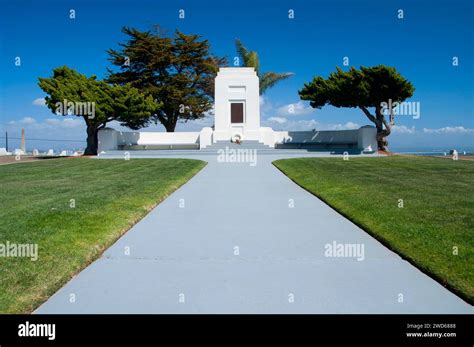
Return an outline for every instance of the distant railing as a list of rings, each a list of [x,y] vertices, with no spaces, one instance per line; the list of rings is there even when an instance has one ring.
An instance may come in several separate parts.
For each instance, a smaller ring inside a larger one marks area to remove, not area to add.
[[[85,140],[81,140],[61,139],[57,139],[37,138],[33,138],[25,137],[25,141],[29,141],[50,142],[61,142],[86,143],[86,141]],[[14,137],[8,136],[8,132],[6,132],[5,135],[1,136],[0,137],[1,140],[4,141],[6,150],[8,151],[9,144],[9,140],[20,140],[21,142],[21,137]]]

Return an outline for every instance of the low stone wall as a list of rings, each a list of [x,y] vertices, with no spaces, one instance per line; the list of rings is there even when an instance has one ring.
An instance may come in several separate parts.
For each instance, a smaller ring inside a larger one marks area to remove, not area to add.
[[[320,144],[326,143],[335,144],[357,144],[358,140],[358,134],[359,130],[342,130],[338,131],[285,131],[275,132],[275,143],[279,144],[292,143],[297,143]]]
[[[322,145],[328,148],[332,146],[340,148],[346,147],[351,148],[356,148],[361,151],[370,152],[377,150],[376,129],[371,126],[365,126],[354,130],[315,131],[274,131],[270,128],[261,128],[261,142],[271,147],[301,147],[301,148]]]
[[[371,152],[377,150],[376,134],[376,128],[369,126],[364,126],[359,129],[353,130],[325,131],[276,131],[267,127],[261,127],[256,134],[256,138],[251,138],[271,147],[284,147],[299,148],[323,146],[329,149],[333,146],[335,148],[349,148],[356,149],[367,152]],[[159,132],[147,132],[131,131],[127,132],[119,131],[109,128],[103,129],[99,131],[99,153],[111,150],[117,150],[124,146],[193,145],[188,147],[205,148],[217,140],[223,140],[216,137],[214,131],[210,128],[206,127],[199,132],[177,132],[173,133]],[[250,139],[244,135],[244,141]],[[230,141],[230,137],[224,140]]]
[[[131,132],[117,132],[117,145],[148,145],[171,144],[194,144],[199,143],[199,132],[177,132],[173,133],[161,132],[142,132],[135,131]]]
[[[98,138],[98,153],[110,150],[116,150],[123,146],[165,145],[193,145],[198,144],[200,148],[204,148],[212,143],[212,129],[208,128],[204,128],[199,132],[176,132],[172,133],[162,132],[117,131],[111,128],[106,128],[99,131]]]

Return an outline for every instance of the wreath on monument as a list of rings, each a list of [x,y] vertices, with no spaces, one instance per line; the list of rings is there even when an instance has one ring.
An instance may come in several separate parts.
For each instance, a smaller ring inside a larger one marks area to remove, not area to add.
[[[236,134],[231,137],[231,141],[232,143],[241,144],[242,140],[242,138],[240,134]]]

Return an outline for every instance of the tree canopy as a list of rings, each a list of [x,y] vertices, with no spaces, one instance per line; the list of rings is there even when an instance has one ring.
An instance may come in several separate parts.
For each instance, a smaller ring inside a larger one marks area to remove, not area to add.
[[[210,46],[207,40],[203,40],[197,35],[187,35],[179,31],[175,32],[173,37],[165,37],[158,32],[142,31],[126,27],[121,30],[128,36],[128,40],[120,44],[121,50],[108,49],[109,61],[119,70],[108,69],[108,82],[121,85],[129,83],[143,93],[152,96],[161,107],[154,109],[153,120],[162,124],[168,132],[173,132],[178,121],[184,122],[204,117],[209,110],[211,110],[214,92],[214,79],[220,66],[225,63],[225,59],[216,57],[210,53]]]
[[[387,136],[391,134],[391,129],[394,124],[394,117],[393,110],[389,109],[388,120],[386,119],[382,105],[390,101],[394,102],[402,102],[413,95],[414,91],[414,85],[398,73],[395,68],[381,65],[370,67],[360,67],[360,69],[351,68],[348,72],[338,68],[326,79],[320,76],[315,77],[310,83],[305,84],[303,88],[298,92],[302,100],[309,100],[312,107],[319,109],[326,105],[331,105],[337,107],[360,108],[370,121],[374,123],[377,129],[377,138],[380,150],[387,150]],[[376,109],[373,115],[368,108]]]
[[[97,80],[96,76],[88,77],[66,66],[54,68],[52,77],[46,78],[39,78],[39,86],[48,95],[45,99],[47,107],[54,113],[63,116],[72,115],[84,118],[87,128],[87,146],[84,154],[97,155],[97,134],[98,130],[105,127],[107,123],[114,120],[119,121],[121,125],[136,129],[146,126],[149,122],[153,111],[160,107],[151,96],[146,96],[129,84],[120,85],[110,85],[103,81]]]

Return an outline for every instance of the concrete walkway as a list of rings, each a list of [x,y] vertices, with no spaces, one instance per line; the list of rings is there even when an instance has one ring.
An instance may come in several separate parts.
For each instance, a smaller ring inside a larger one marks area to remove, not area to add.
[[[220,163],[215,155],[189,152],[152,154],[156,157],[186,157],[205,160],[209,163],[201,172],[157,207],[105,252],[103,256],[80,273],[38,309],[36,313],[473,313],[472,307],[392,252],[355,225],[291,181],[270,163],[282,157],[322,155],[317,153],[277,152],[268,151],[257,157],[257,165],[251,166],[247,163]],[[325,257],[325,244],[340,243],[364,245],[364,259],[360,261],[353,257],[335,258]],[[104,157],[123,158],[123,153],[117,152]],[[150,152],[136,153],[131,156],[151,156]]]

